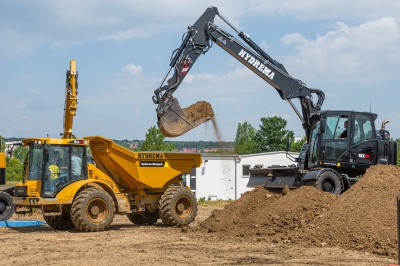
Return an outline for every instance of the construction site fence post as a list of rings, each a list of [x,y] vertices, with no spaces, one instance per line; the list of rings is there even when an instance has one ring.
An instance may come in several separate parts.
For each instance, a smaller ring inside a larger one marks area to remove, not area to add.
[[[397,232],[398,252],[398,263],[400,266],[400,194],[398,194],[397,199]]]

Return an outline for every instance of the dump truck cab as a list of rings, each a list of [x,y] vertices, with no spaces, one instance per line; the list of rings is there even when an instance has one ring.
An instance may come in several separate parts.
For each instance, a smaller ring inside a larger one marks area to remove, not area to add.
[[[16,188],[17,194],[21,196],[26,195],[24,188],[37,192],[33,196],[39,196],[45,198],[54,198],[61,190],[75,181],[87,179],[87,164],[86,155],[88,144],[88,140],[78,139],[63,139],[41,138],[27,139],[23,141],[23,145],[28,146],[29,150],[25,163],[24,169],[23,182],[26,186]]]

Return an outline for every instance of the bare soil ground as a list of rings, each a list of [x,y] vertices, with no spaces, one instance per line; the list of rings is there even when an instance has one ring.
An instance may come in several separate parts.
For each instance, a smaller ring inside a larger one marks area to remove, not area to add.
[[[175,228],[165,227],[160,221],[154,226],[134,226],[125,216],[116,216],[109,232],[83,233],[77,230],[67,231],[54,231],[47,226],[20,228],[0,228],[0,243],[2,250],[0,265],[86,265],[90,264],[113,265],[221,265],[225,264],[286,265],[386,265],[397,262],[397,218],[396,199],[400,189],[400,169],[394,166],[376,166],[369,169],[366,175],[349,190],[340,196],[336,196],[322,192],[310,187],[304,187],[296,190],[272,191],[259,187],[250,192],[245,193],[239,200],[229,203],[216,202],[206,205],[200,205],[196,221],[187,228]],[[13,217],[23,219],[43,219],[37,214],[32,217]]]

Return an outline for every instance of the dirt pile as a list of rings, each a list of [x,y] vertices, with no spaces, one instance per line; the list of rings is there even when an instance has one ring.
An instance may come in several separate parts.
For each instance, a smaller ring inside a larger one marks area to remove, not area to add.
[[[322,217],[318,217],[314,222],[314,226],[307,228],[296,235],[296,239],[307,240],[314,243],[326,243],[332,246],[338,246],[351,249],[360,250],[367,250],[382,255],[394,256],[397,252],[397,196],[400,192],[400,168],[396,166],[380,165],[369,168],[364,176],[351,188],[332,202],[329,207]]]
[[[209,218],[199,225],[196,230],[209,232],[224,237],[235,236],[260,240],[318,246],[339,246],[345,248],[370,252],[393,257],[397,254],[397,195],[400,191],[400,169],[395,166],[387,166],[381,165],[369,168],[367,172],[358,182],[342,195],[338,196],[323,192],[311,187],[302,187],[295,190],[273,191],[260,187],[246,193],[238,200],[220,210],[213,211]]]
[[[161,131],[165,136],[170,137],[175,137],[180,136],[184,134],[194,128],[207,121],[214,117],[214,113],[211,104],[205,101],[200,101],[182,110],[177,99],[174,98],[170,100],[169,107],[168,111],[158,115],[158,125]]]
[[[192,123],[197,124],[196,121],[205,119],[214,117],[214,113],[211,104],[205,101],[198,101],[197,103],[193,104],[188,107],[183,109],[184,113],[189,117],[192,122]]]

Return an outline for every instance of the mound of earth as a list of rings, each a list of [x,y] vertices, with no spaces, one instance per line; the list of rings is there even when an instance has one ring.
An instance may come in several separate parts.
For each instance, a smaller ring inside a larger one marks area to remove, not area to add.
[[[400,190],[400,170],[398,166],[378,165],[368,169],[366,174],[359,181],[343,194],[338,196],[305,186],[294,190],[273,191],[260,186],[251,191],[244,194],[239,200],[235,201],[221,210],[214,210],[208,219],[192,230],[205,231],[225,237],[236,237],[255,238],[259,240],[269,240],[273,242],[280,242],[322,246],[326,245],[365,251],[393,257],[397,254],[397,195]]]
[[[171,101],[170,106],[168,111],[158,117],[158,125],[161,131],[165,136],[170,137],[176,137],[184,134],[190,130],[213,118],[214,114],[211,104],[205,101],[200,101],[182,110],[177,99],[173,98]]]
[[[196,121],[201,120],[207,119],[214,117],[214,113],[211,104],[205,101],[198,101],[197,103],[193,104],[188,107],[183,109],[184,113],[189,117],[192,122],[196,124]]]
[[[366,173],[357,183],[331,203],[328,211],[325,212],[323,216],[315,219],[313,226],[295,234],[297,239],[306,240],[315,243],[319,243],[323,242],[329,245],[358,250],[367,250],[377,254],[393,256],[397,253],[397,196],[400,191],[400,168],[396,166],[384,165],[378,165],[368,169]]]

